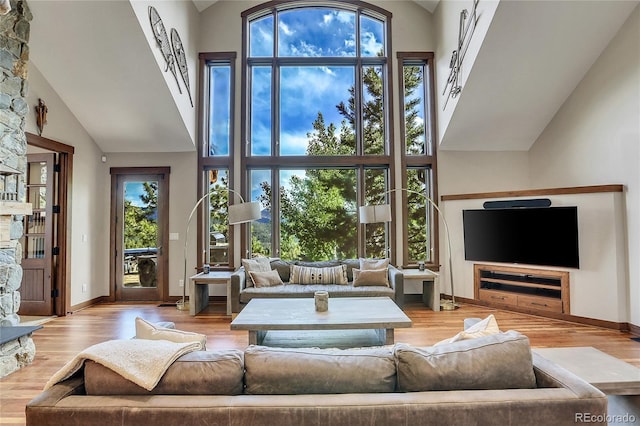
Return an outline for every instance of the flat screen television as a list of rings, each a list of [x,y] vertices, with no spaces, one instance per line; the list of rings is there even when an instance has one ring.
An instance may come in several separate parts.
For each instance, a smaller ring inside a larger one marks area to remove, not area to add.
[[[510,208],[463,210],[464,245],[466,261],[484,261],[579,268],[578,226],[577,207],[547,207],[545,208]]]

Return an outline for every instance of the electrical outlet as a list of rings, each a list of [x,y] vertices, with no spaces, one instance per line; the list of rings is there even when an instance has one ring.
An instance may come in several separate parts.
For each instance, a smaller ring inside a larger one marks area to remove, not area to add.
[[[184,281],[185,280],[181,279],[179,281],[179,287],[183,287],[184,285]]]
[[[84,283],[82,285],[82,292],[85,293],[87,292],[87,285],[88,284]]]

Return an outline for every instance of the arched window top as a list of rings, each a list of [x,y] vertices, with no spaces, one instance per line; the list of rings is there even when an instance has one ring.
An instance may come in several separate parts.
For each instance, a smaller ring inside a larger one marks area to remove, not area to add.
[[[294,2],[270,2],[243,13],[249,25],[248,58],[274,57],[285,58],[345,58],[386,56],[385,44],[386,22],[391,14],[373,6],[358,2],[354,3],[293,1]]]

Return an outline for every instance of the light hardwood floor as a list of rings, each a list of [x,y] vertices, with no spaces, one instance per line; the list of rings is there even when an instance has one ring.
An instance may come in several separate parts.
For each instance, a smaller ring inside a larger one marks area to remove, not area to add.
[[[247,331],[230,331],[230,317],[225,316],[225,302],[216,302],[196,317],[191,317],[187,311],[178,311],[175,306],[161,307],[156,304],[103,304],[90,307],[67,316],[54,319],[44,324],[44,328],[34,333],[33,338],[36,348],[36,358],[32,364],[0,380],[0,425],[25,425],[24,408],[27,402],[37,395],[50,377],[77,353],[91,345],[111,339],[127,339],[135,334],[134,319],[139,316],[150,321],[172,321],[177,324],[175,328],[207,334],[207,349],[230,348],[244,349],[247,345]],[[408,343],[418,346],[427,346],[454,335],[462,329],[464,319],[470,317],[484,318],[493,312],[501,330],[517,330],[529,337],[532,347],[558,347],[591,346],[640,368],[640,343],[632,340],[629,333],[466,304],[454,311],[433,312],[417,301],[405,305],[405,312],[413,320],[412,328],[396,329],[394,341]]]

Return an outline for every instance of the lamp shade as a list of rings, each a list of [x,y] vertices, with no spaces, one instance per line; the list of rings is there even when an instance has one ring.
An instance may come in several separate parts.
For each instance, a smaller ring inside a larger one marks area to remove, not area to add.
[[[248,222],[259,219],[261,218],[260,204],[257,200],[253,202],[246,202],[237,204],[229,205],[228,210],[228,220],[230,225],[243,223]]]
[[[365,224],[370,223],[387,222],[391,222],[391,208],[389,204],[384,204],[380,205],[372,205],[362,206],[359,208],[360,218],[360,222]]]

